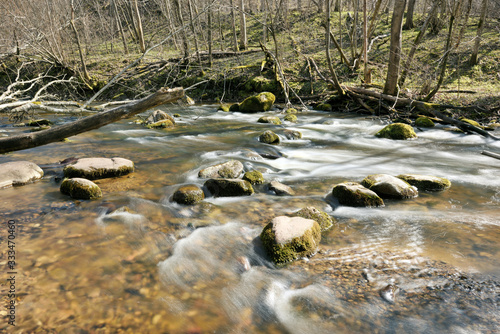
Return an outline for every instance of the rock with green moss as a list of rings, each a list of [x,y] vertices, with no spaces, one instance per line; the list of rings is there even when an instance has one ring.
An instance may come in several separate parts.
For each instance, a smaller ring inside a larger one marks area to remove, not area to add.
[[[25,123],[26,126],[49,126],[53,124],[50,120],[44,119],[38,119],[34,120],[30,120]]]
[[[28,183],[33,182],[43,177],[44,173],[42,169],[39,166],[32,162],[26,161],[13,161],[0,164],[0,188],[23,185]]]
[[[68,179],[64,179],[60,187],[60,191],[64,194],[69,196],[74,199],[82,199],[86,200],[91,199],[97,199],[102,197],[102,192],[98,185],[91,181],[83,178],[72,178]]]
[[[321,231],[325,231],[331,228],[335,222],[335,219],[333,218],[325,212],[321,211],[314,207],[306,207],[296,212],[292,215],[308,219],[311,219],[317,222],[321,226]]]
[[[263,143],[271,144],[276,145],[280,143],[280,139],[278,135],[272,131],[268,130],[267,130],[259,136],[259,141]]]
[[[224,163],[219,164],[207,167],[199,171],[198,176],[201,178],[224,178],[228,179],[237,178],[242,174],[244,168],[242,163],[236,160],[232,160]]]
[[[199,187],[195,185],[186,185],[178,188],[173,195],[172,200],[177,203],[187,205],[191,205],[200,202],[205,198],[203,190]]]
[[[482,126],[477,122],[473,120],[465,118],[461,117],[463,118],[460,118],[460,121],[464,122],[479,128],[482,128]]]
[[[146,126],[147,128],[152,129],[156,129],[169,128],[174,127],[174,123],[171,120],[167,119],[166,120],[162,120],[154,123],[148,124]]]
[[[323,111],[332,111],[332,106],[330,104],[326,103],[320,103],[315,106],[314,105],[314,110]]]
[[[80,177],[92,180],[125,175],[134,171],[134,163],[127,159],[115,157],[116,158],[86,158],[78,159],[75,163],[67,165],[64,169],[64,176],[69,178]]]
[[[383,200],[374,192],[370,190],[358,183],[354,182],[345,182],[334,186],[332,190],[332,195],[337,198],[337,199],[341,205],[357,207],[380,207],[384,206]]]
[[[182,116],[180,114],[176,113],[172,115],[174,116],[172,117],[179,118]]]
[[[210,179],[205,182],[204,186],[206,187],[213,197],[224,197],[245,196],[253,195],[254,191],[252,185],[248,181],[240,179]]]
[[[289,122],[296,123],[298,120],[297,116],[293,114],[287,114],[284,118],[284,120]]]
[[[300,131],[288,129],[285,129],[283,132],[286,138],[290,140],[294,140],[303,138],[302,137],[302,133]]]
[[[281,183],[277,181],[272,181],[267,186],[269,191],[279,196],[291,196],[295,195],[295,193],[291,187],[287,185]]]
[[[418,138],[412,126],[407,124],[399,123],[394,123],[389,125],[388,125],[374,135],[378,136],[376,137],[385,138],[399,140],[404,140],[412,138]]]
[[[231,105],[230,104],[229,111],[238,111],[241,109],[239,109],[240,107],[238,103],[235,103]]]
[[[288,108],[283,111],[287,114],[294,114],[298,113],[298,110],[295,108]]]
[[[262,76],[256,76],[247,81],[245,85],[245,90],[251,92],[256,92],[273,91],[276,89],[276,85],[274,81],[270,79],[266,78]]]
[[[416,187],[420,190],[429,191],[442,191],[446,190],[451,187],[451,183],[448,179],[440,177],[424,175],[412,174],[403,174],[396,177],[405,181],[411,185]]]
[[[263,116],[258,119],[259,124],[260,123],[269,123],[277,125],[281,125],[282,123],[280,119],[276,116]]]
[[[418,196],[418,192],[417,188],[413,186],[399,178],[390,175],[384,174],[375,174],[367,176],[365,179],[364,178],[361,184],[365,187],[373,191],[378,195],[383,198],[405,199],[414,198]]]
[[[162,121],[169,120],[174,126],[175,124],[175,119],[171,116],[169,115],[165,112],[161,110],[156,110],[152,112],[152,113],[146,120],[146,124],[149,124],[147,125],[158,123]]]
[[[309,257],[315,254],[321,240],[321,229],[319,225],[316,221],[299,217],[278,216],[271,220],[264,228],[260,235],[262,243],[272,261],[278,265],[287,263],[303,257]]]
[[[220,104],[218,108],[217,109],[218,111],[229,112],[230,110],[231,105],[227,104]]]
[[[240,103],[239,107],[239,111],[246,113],[250,113],[266,111],[270,110],[275,101],[275,95],[269,92],[262,92],[255,96],[248,97],[244,101]]]
[[[244,180],[248,181],[250,184],[254,185],[259,184],[263,184],[264,182],[264,178],[261,172],[260,171],[252,170],[253,171],[249,171],[244,174],[243,179]]]
[[[415,126],[420,127],[425,127],[430,128],[435,126],[434,122],[429,118],[424,116],[420,117],[418,117],[415,121]]]

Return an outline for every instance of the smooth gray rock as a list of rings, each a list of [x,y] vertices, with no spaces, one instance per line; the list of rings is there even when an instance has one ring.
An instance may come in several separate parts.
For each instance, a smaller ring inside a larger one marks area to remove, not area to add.
[[[332,195],[337,198],[341,205],[356,207],[379,207],[384,206],[384,202],[375,192],[370,190],[358,183],[354,182],[345,182],[335,186],[332,190]]]
[[[68,195],[72,198],[77,199],[97,199],[102,197],[102,192],[98,185],[91,181],[83,178],[73,178],[69,179],[65,179],[61,184],[60,189],[61,193]]]
[[[11,162],[0,164],[0,188],[23,185],[34,181],[43,177],[44,174],[42,169],[39,166],[32,162],[26,161],[15,161]]]
[[[134,171],[134,163],[130,160],[116,157],[114,158],[86,158],[78,159],[75,163],[68,165],[64,168],[64,175],[69,178],[80,177],[92,180],[125,175]]]
[[[418,191],[416,187],[412,186],[408,183],[396,177],[390,175],[384,174],[375,174],[367,176],[362,182],[362,185],[376,193],[383,198],[406,199],[418,197]]]
[[[424,175],[412,174],[403,174],[396,177],[405,181],[411,185],[416,187],[420,190],[429,191],[442,191],[446,190],[451,187],[451,183],[448,179],[440,177]]]
[[[206,168],[199,171],[198,176],[201,178],[223,178],[230,179],[239,177],[243,171],[244,167],[242,163],[236,160],[232,160],[227,162],[211,166]]]
[[[277,181],[273,181],[269,183],[268,188],[268,189],[276,194],[276,195],[281,196],[291,196],[295,195],[295,193],[291,187],[281,183]]]

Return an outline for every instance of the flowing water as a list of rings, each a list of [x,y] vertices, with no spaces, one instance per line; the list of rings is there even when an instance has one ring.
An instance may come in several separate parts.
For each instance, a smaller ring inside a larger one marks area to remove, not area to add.
[[[385,125],[383,120],[339,113],[307,112],[298,114],[299,122],[280,126],[256,123],[261,114],[219,113],[214,105],[199,106],[164,106],[167,113],[180,113],[175,129],[149,130],[127,119],[53,144],[0,156],[0,163],[16,160],[30,160],[44,167],[44,179],[28,185],[0,190],[2,268],[6,268],[6,221],[12,218],[17,224],[16,328],[2,322],[0,330],[23,333],[42,332],[67,333],[377,333],[492,333],[500,330],[499,294],[500,258],[500,161],[479,154],[483,150],[500,151],[500,142],[446,130],[444,126],[417,132],[419,139],[407,141],[380,140],[373,135]],[[338,219],[334,227],[323,234],[319,252],[315,256],[278,268],[270,263],[257,238],[269,218],[294,212],[311,205]],[[247,170],[260,170],[267,181],[277,180],[294,188],[294,197],[278,197],[261,188],[251,197],[209,198],[195,206],[181,206],[170,201],[174,191],[182,184],[204,185],[197,175],[201,168],[234,159],[242,162]],[[419,197],[404,201],[387,200],[385,208],[353,208],[341,206],[330,194],[333,184],[344,181],[358,181],[375,172],[396,175],[407,173],[442,176],[453,182],[450,190],[434,193],[420,192]],[[92,201],[75,201],[58,192],[62,168],[56,163],[70,157],[122,157],[134,161],[137,171],[126,176],[95,181],[103,191],[103,199]],[[282,143],[276,147],[258,142],[258,136],[269,128],[281,135]],[[301,131],[303,139],[289,141],[282,135],[285,128]],[[9,126],[3,116],[0,136],[26,130]],[[73,120],[76,116],[44,115],[60,123]],[[7,269],[2,272],[2,290],[6,292]],[[0,314],[5,320],[9,312],[2,306]]]

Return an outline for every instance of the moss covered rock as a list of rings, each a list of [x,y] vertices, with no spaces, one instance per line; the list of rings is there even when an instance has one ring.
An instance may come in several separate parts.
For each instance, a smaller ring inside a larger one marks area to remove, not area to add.
[[[269,123],[277,125],[281,125],[282,123],[280,119],[276,116],[263,116],[258,119],[259,124],[260,123]]]
[[[53,124],[50,120],[46,119],[38,119],[34,120],[30,120],[25,123],[26,126],[49,126]]]
[[[332,190],[332,195],[337,198],[341,205],[357,207],[379,207],[384,206],[383,200],[374,192],[370,190],[358,183],[354,182],[345,182],[334,186]]]
[[[134,171],[134,163],[128,159],[118,158],[83,158],[77,160],[75,163],[67,165],[64,169],[64,176],[69,178],[76,177],[80,177],[92,180],[119,176],[128,174]]]
[[[222,197],[245,196],[253,195],[254,191],[252,185],[248,181],[240,179],[208,179],[204,185],[212,195],[214,197]]]
[[[80,178],[72,178],[70,179],[66,179],[61,183],[60,190],[62,194],[68,195],[72,198],[77,199],[97,199],[102,197],[102,192],[98,185],[91,181],[86,179]]]
[[[298,113],[298,110],[295,108],[288,108],[283,111],[287,114],[294,114]]]
[[[240,103],[239,107],[239,111],[247,113],[259,112],[266,111],[270,110],[275,101],[275,95],[269,92],[262,92],[260,94],[246,98],[243,102]]]
[[[273,80],[266,78],[262,76],[256,76],[247,81],[245,85],[245,90],[251,92],[255,92],[274,91],[276,88],[276,84]]]
[[[26,161],[13,161],[0,164],[0,188],[23,185],[34,181],[43,177],[44,173],[42,169],[39,166],[32,162]]]
[[[259,141],[263,143],[271,144],[276,145],[280,143],[280,139],[278,135],[272,131],[268,130],[267,130],[259,136]]]
[[[166,112],[160,110],[156,110],[152,112],[152,113],[146,120],[146,124],[152,124],[167,120],[169,120],[174,126],[175,124],[175,119],[171,116],[166,113]]]
[[[199,171],[198,176],[201,178],[224,178],[228,179],[235,178],[239,177],[243,171],[244,168],[241,162],[236,160],[232,160],[224,163],[219,164],[208,167]]]
[[[226,112],[230,111],[230,106],[232,105],[226,104],[222,104],[216,109],[220,111]]]
[[[295,195],[295,193],[291,187],[281,183],[277,181],[273,181],[268,184],[268,189],[269,191],[274,193],[279,196],[291,196]]]
[[[319,225],[316,221],[299,217],[293,217],[279,216],[271,220],[264,228],[260,235],[262,243],[272,261],[277,264],[282,264],[304,257],[312,256],[316,252],[321,240],[321,229]]]
[[[330,104],[326,103],[320,103],[315,106],[314,105],[314,110],[323,111],[332,111],[332,106]]]
[[[378,136],[376,137],[384,138],[400,140],[404,140],[412,138],[417,138],[417,136],[411,125],[400,123],[394,123],[389,125],[388,125],[374,135]]]
[[[157,122],[151,123],[146,125],[146,127],[150,129],[154,129],[169,128],[174,127],[174,123],[170,120],[169,119],[165,119]]]
[[[411,185],[416,187],[420,190],[429,191],[441,191],[446,190],[451,187],[451,183],[448,179],[440,177],[423,175],[413,174],[403,174],[396,177],[405,181]]]
[[[237,103],[230,105],[229,110],[230,111],[239,111],[240,109],[240,107],[238,103]]]
[[[302,134],[300,131],[288,129],[285,129],[283,132],[286,138],[292,140],[300,139],[302,138]]]
[[[195,185],[187,185],[185,186],[181,186],[173,195],[173,201],[180,204],[190,205],[195,204],[203,200],[205,196],[202,189]]]
[[[249,171],[244,174],[243,179],[244,180],[248,181],[249,183],[253,185],[260,184],[264,183],[264,178],[261,172],[254,170],[253,171]]]
[[[365,187],[373,191],[378,195],[383,198],[405,199],[417,197],[418,196],[418,192],[417,188],[413,186],[399,178],[390,175],[384,174],[374,174],[368,176],[363,180],[361,184]]]
[[[435,125],[434,123],[430,118],[426,117],[418,117],[415,121],[415,126],[420,127],[428,127],[428,128],[436,126]]]
[[[314,207],[306,207],[293,214],[293,216],[302,217],[302,218],[311,219],[315,221],[320,225],[321,231],[325,231],[332,227],[335,221],[332,217],[325,212],[319,210]]]
[[[286,121],[290,121],[288,122],[296,123],[298,120],[297,116],[293,114],[289,114],[284,117],[285,122]]]

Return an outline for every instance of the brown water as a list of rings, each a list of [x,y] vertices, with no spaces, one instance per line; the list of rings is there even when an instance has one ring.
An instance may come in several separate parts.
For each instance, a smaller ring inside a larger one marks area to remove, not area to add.
[[[419,132],[417,141],[392,141],[372,136],[383,126],[382,121],[342,114],[310,112],[299,114],[299,123],[280,126],[256,123],[260,115],[216,112],[214,106],[164,107],[165,111],[181,115],[174,130],[147,130],[128,119],[72,138],[68,141],[0,156],[0,162],[26,159],[45,166],[70,157],[121,157],[134,160],[137,172],[123,177],[96,181],[103,191],[103,198],[95,201],[75,201],[59,193],[59,167],[46,167],[44,179],[30,185],[0,190],[2,268],[6,268],[7,219],[15,220],[18,230],[16,238],[16,328],[2,322],[0,330],[20,333],[43,332],[70,333],[297,333],[414,332],[419,333],[496,332],[500,327],[498,278],[500,274],[500,194],[499,161],[480,155],[481,150],[500,151],[500,144],[477,136],[452,133],[441,128]],[[276,269],[262,251],[257,238],[267,219],[293,212],[310,205],[327,212],[339,222],[323,235],[319,255]],[[170,202],[171,195],[181,184],[204,184],[196,175],[200,168],[232,159],[242,161],[246,170],[261,169],[267,181],[278,180],[294,188],[295,197],[278,197],[262,191],[245,198],[206,199],[203,204],[187,207]],[[375,209],[341,207],[329,194],[333,184],[346,180],[359,181],[372,173],[415,173],[448,177],[453,186],[443,193],[422,193],[414,200],[386,201],[386,207]],[[278,146],[260,144],[258,134],[272,127],[279,135],[285,127],[302,131],[303,140],[285,140]],[[395,302],[389,304],[380,291],[390,284],[398,287]],[[7,269],[2,272],[3,305],[7,302]],[[257,158],[253,152],[277,155],[277,160]],[[2,126],[0,133],[15,133],[25,129]],[[60,122],[72,119],[62,115],[45,115]],[[8,309],[1,307],[0,314],[6,320]]]

